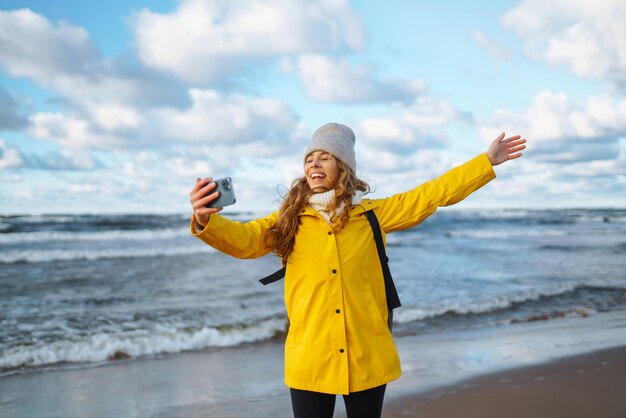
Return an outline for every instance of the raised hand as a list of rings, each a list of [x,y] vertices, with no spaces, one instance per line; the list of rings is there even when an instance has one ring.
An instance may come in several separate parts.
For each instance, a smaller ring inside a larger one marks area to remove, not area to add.
[[[205,227],[209,219],[211,213],[216,213],[222,210],[224,208],[209,208],[205,207],[206,204],[218,198],[219,196],[219,192],[209,193],[211,190],[215,189],[216,185],[211,179],[213,178],[209,177],[204,179],[197,178],[195,186],[192,189],[190,193],[190,202],[193,209],[196,220],[202,227]]]
[[[505,133],[503,132],[491,143],[489,148],[486,153],[493,166],[498,165],[507,161],[518,158],[522,156],[521,150],[526,148],[525,144],[526,140],[522,138],[518,135],[504,139]]]

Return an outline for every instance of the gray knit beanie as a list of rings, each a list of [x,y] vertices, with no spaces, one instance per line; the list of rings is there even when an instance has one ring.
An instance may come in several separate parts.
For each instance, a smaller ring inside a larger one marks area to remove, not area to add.
[[[355,136],[352,130],[348,127],[344,125],[336,123],[327,123],[315,131],[312,137],[312,141],[305,153],[305,160],[313,151],[324,151],[329,153],[346,164],[356,173],[356,160],[354,148],[355,142]]]

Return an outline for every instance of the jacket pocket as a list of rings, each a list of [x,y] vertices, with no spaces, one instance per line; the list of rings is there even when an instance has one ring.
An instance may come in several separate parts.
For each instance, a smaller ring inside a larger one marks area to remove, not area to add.
[[[288,315],[289,327],[287,339],[290,343],[296,344],[300,343],[302,340],[304,322],[303,318],[304,314],[304,306],[305,304],[303,299],[298,299],[294,305],[292,312]]]
[[[386,322],[381,313],[379,307],[376,302],[370,285],[369,284],[365,290],[365,297],[367,304],[367,309],[368,315],[370,319],[371,324],[371,328],[374,333],[379,336],[387,336],[388,331],[388,327]]]

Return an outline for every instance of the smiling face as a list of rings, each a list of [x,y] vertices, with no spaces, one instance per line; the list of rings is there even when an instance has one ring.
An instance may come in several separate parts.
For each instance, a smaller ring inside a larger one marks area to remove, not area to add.
[[[316,193],[324,192],[333,188],[339,176],[339,167],[336,158],[332,155],[324,151],[314,151],[305,158],[304,172],[307,182],[312,191]]]

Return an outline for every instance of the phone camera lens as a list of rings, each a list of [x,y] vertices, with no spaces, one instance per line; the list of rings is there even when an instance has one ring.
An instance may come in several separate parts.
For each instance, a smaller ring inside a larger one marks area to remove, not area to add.
[[[229,184],[228,180],[223,180],[222,182],[222,186],[223,186],[225,190],[229,190]]]

